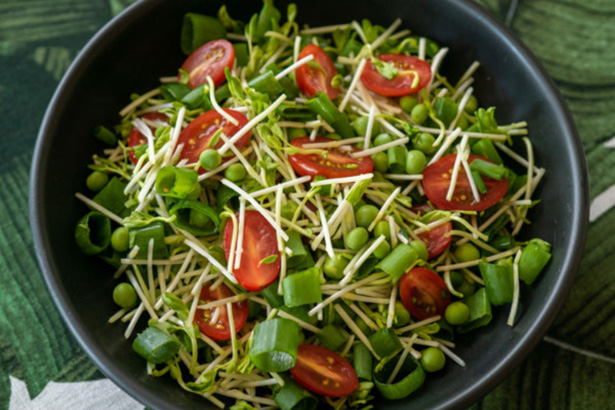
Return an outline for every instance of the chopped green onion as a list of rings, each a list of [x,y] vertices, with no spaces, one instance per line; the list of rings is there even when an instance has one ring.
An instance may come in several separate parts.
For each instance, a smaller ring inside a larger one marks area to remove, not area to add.
[[[472,145],[471,150],[475,154],[486,158],[492,161],[497,164],[502,164],[503,162],[492,141],[488,138],[480,138],[479,141]]]
[[[280,295],[278,293],[279,282],[277,280],[262,290],[261,294],[272,308],[279,308],[284,305],[284,298]]]
[[[199,201],[183,200],[175,204],[169,211],[170,215],[176,215],[176,219],[172,222],[176,226],[198,236],[209,236],[218,232],[220,224],[220,219],[217,213],[213,208]],[[199,221],[197,225],[194,222],[197,217]],[[208,220],[212,223],[207,223]]]
[[[323,327],[318,334],[318,337],[324,347],[333,351],[336,351],[346,344],[346,338],[338,326],[329,324]]]
[[[317,408],[318,404],[318,400],[289,377],[284,379],[284,385],[277,393],[274,398],[275,401],[281,410],[313,410]]]
[[[111,146],[115,146],[117,143],[117,137],[112,131],[107,128],[103,126],[97,126],[94,130],[94,136],[99,140],[105,144]]]
[[[474,329],[487,325],[491,320],[492,316],[490,303],[485,288],[480,288],[473,294],[464,298],[463,301],[470,309],[470,317],[466,323],[457,327],[458,333],[466,333]]]
[[[101,252],[107,248],[111,239],[111,226],[109,218],[98,212],[94,211],[87,214],[79,220],[75,229],[75,239],[77,244],[83,253],[90,255],[97,254]]]
[[[366,380],[372,380],[372,354],[367,347],[363,343],[359,343],[354,346],[353,353],[353,366],[358,378]]]
[[[133,350],[148,361],[154,364],[159,364],[164,363],[170,360],[176,355],[179,350],[180,344],[177,340],[167,334],[163,331],[156,327],[148,327],[146,330],[137,336],[133,343]]]
[[[403,146],[396,146],[392,147],[387,150],[388,163],[388,167],[391,172],[396,174],[400,173],[404,173],[406,168],[406,159],[408,151],[406,147],[402,145]]]
[[[446,97],[436,97],[433,105],[436,113],[436,117],[442,121],[447,128],[455,118],[458,110],[458,106],[456,102],[450,98]]]
[[[479,267],[483,280],[484,278],[486,292],[491,304],[497,306],[512,302],[513,298],[513,270],[511,265],[497,265],[484,262],[480,262]]]
[[[299,306],[314,303],[318,303],[322,301],[322,294],[320,288],[320,276],[318,268],[314,268],[316,267],[287,276],[282,282],[284,297],[284,304],[289,307]]]
[[[482,175],[498,180],[502,180],[506,177],[508,172],[506,168],[502,166],[498,165],[479,159],[475,159],[470,165],[470,169],[477,172]]]
[[[483,194],[487,193],[487,189],[481,176],[477,171],[471,171],[471,174],[474,181],[478,190],[481,194]]]
[[[301,235],[296,231],[288,232],[289,239],[286,243],[286,247],[288,247],[292,252],[292,256],[288,258],[287,263],[288,268],[295,268],[303,263],[308,256],[308,252],[303,243],[301,239]],[[291,203],[295,202],[288,202]]]
[[[519,278],[527,284],[530,285],[532,284],[551,258],[550,249],[550,244],[539,239],[532,239],[523,250],[519,262]]]
[[[294,321],[281,318],[274,318],[276,319],[267,320],[256,325],[253,332],[253,344],[250,353],[250,359],[255,366],[259,369],[266,372],[282,372],[290,369],[295,366],[298,345],[300,328]]]
[[[113,177],[107,184],[93,199],[93,201],[115,214],[120,215],[126,208],[125,203],[129,198],[123,193],[126,186],[119,178]]]
[[[276,97],[284,92],[284,89],[271,70],[267,70],[266,72],[256,77],[249,81],[248,85],[257,91],[268,95],[272,98]]]
[[[249,56],[247,44],[243,43],[234,43],[233,46],[235,53],[235,57],[238,66],[242,67],[247,65],[249,61]]]
[[[156,189],[158,193],[163,196],[167,196],[172,198],[183,199],[197,191],[200,193],[200,186],[197,180],[198,175],[196,171],[190,169],[180,168],[172,166],[165,166],[159,170],[156,179]]]
[[[344,139],[349,138],[353,138],[355,134],[346,115],[338,110],[338,109],[323,92],[317,92],[315,96],[307,101],[306,104],[313,112],[319,115],[337,131]]]
[[[393,354],[402,348],[402,345],[398,337],[395,332],[392,328],[384,328],[371,335],[368,339],[372,348],[376,353],[379,357],[385,357],[389,356]]]
[[[392,278],[393,282],[397,282],[406,271],[415,263],[418,258],[418,254],[414,248],[405,244],[400,244],[394,249],[382,260],[378,263],[377,268],[387,273]]]
[[[154,240],[153,249],[153,259],[166,259],[168,256],[168,249],[165,243],[164,223],[159,221],[155,221],[146,226],[133,228],[129,230],[129,246],[131,249],[135,246],[140,247],[135,259],[147,259],[148,255],[149,242],[152,238]]]
[[[386,383],[397,366],[398,358],[396,357],[389,361],[379,370],[374,373],[374,381],[377,388],[384,398],[391,400],[396,400],[404,398],[411,394],[421,386],[426,378],[424,370],[413,356],[408,355],[405,359],[392,383]]]
[[[191,53],[204,44],[210,41],[223,38],[226,38],[226,30],[223,24],[216,18],[205,15],[194,13],[186,13],[184,16],[181,31],[181,37],[180,42],[182,51],[187,55]]]

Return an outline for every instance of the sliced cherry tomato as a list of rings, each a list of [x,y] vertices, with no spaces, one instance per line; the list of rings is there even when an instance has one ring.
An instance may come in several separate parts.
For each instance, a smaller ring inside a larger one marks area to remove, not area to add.
[[[135,148],[144,144],[148,141],[145,136],[135,128],[133,128],[130,133],[128,139],[128,146],[131,148]],[[161,113],[153,112],[144,115],[143,118],[149,120],[154,121],[158,120],[161,121],[168,122],[168,116]],[[135,155],[134,150],[129,150],[128,153],[130,159],[135,165],[138,161],[138,159]],[[151,126],[152,132],[155,130]]]
[[[278,249],[276,232],[269,222],[257,211],[251,210],[245,211],[243,241],[243,250],[241,254],[241,261],[239,269],[233,270],[235,276],[240,285],[250,291],[259,291],[271,284],[278,277],[280,270],[280,253]],[[229,220],[225,226],[224,235],[224,247],[227,260],[229,257],[233,231],[233,221]],[[261,263],[261,261],[272,255],[276,255],[277,259],[271,263]]]
[[[314,59],[306,64],[304,64],[296,69],[296,78],[299,88],[309,97],[320,91],[324,91],[328,98],[332,100],[338,96],[339,92],[339,87],[333,87],[331,81],[338,73],[332,60],[323,49],[318,46],[313,44],[308,44],[301,52],[298,57],[299,60],[309,55],[313,55]]]
[[[390,97],[401,96],[413,93],[422,89],[431,81],[431,66],[426,62],[418,58],[399,54],[380,54],[376,58],[387,63],[393,64],[399,73],[392,79],[388,79],[380,74],[372,62],[368,60],[363,72],[361,76],[361,80],[366,88],[376,93]],[[418,83],[413,87],[413,85],[418,74]]]
[[[410,209],[411,211],[417,214],[418,218],[434,210],[428,203],[423,203],[425,204],[413,205]]]
[[[301,386],[314,393],[329,397],[339,397],[347,395],[355,391],[358,386],[358,378],[354,369],[346,360],[336,353],[320,346],[310,345],[300,345],[298,348],[295,367],[289,370],[292,376]]]
[[[399,284],[400,294],[402,302],[411,315],[420,320],[423,320],[438,315],[444,316],[446,308],[451,303],[451,297],[447,287],[443,279],[431,270],[422,267],[418,267],[411,270],[401,277]]]
[[[349,145],[345,147],[351,147],[352,151],[347,151],[337,148],[328,148],[326,158],[317,153],[311,154],[297,154],[289,156],[289,160],[295,172],[302,176],[311,176],[322,175],[328,178],[334,178],[354,176],[367,173],[372,172],[374,164],[372,159],[368,156],[357,158],[350,157],[349,153],[361,151],[357,148]],[[308,136],[292,139],[291,145],[301,148],[304,144],[330,142],[334,140],[324,137],[317,137],[311,142]]]
[[[210,140],[219,129],[223,127],[223,132],[227,138],[230,138],[236,133],[248,122],[247,118],[240,112],[225,108],[223,109],[239,122],[236,126],[231,123],[219,113],[215,110],[211,110],[204,113],[189,123],[182,131],[178,139],[178,144],[184,144],[182,151],[181,158],[186,158],[191,163],[198,162],[202,151],[209,148],[219,148],[225,143],[221,138],[213,147],[209,147]],[[238,148],[243,148],[248,144],[251,134],[249,131],[234,144]]]
[[[483,177],[483,181],[487,189],[487,193],[480,195],[480,202],[475,202],[466,173],[461,170],[458,174],[454,192],[451,201],[446,201],[446,196],[450,185],[452,172],[456,158],[456,154],[451,154],[444,157],[424,169],[422,183],[426,195],[431,202],[440,209],[453,210],[459,210],[482,211],[492,206],[501,200],[507,192],[508,186],[508,182],[505,178],[500,181],[487,177]],[[468,162],[470,165],[474,160],[479,159],[490,162],[492,162],[483,157],[475,155],[469,155]]]
[[[211,41],[203,45],[194,51],[185,61],[180,68],[189,73],[189,80],[187,84],[190,88],[194,88],[203,83],[207,83],[207,76],[210,76],[216,86],[225,81],[225,67],[232,68],[235,57],[234,49],[231,43],[226,40],[219,39]],[[181,80],[181,75],[178,75],[178,79]]]
[[[221,305],[212,309],[196,309],[194,321],[199,327],[201,332],[212,339],[220,341],[231,339],[230,327],[226,305]],[[234,296],[234,294],[229,287],[224,284],[220,284],[215,290],[211,290],[210,285],[206,285],[202,288],[199,299],[205,303],[228,298]],[[232,307],[235,330],[237,333],[245,325],[248,315],[248,303],[244,301],[232,303]],[[211,319],[214,314],[215,309],[220,309],[216,322],[212,323]]]
[[[426,244],[429,255],[429,259],[433,258],[441,254],[450,244],[453,237],[445,235],[452,230],[452,222],[447,222],[441,225],[440,225],[418,235],[419,238]]]

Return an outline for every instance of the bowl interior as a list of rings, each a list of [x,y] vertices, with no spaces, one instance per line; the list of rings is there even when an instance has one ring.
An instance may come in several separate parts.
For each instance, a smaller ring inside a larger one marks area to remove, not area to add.
[[[429,36],[450,49],[442,70],[454,83],[474,60],[482,62],[473,88],[482,106],[497,105],[496,116],[500,124],[523,120],[528,121],[537,163],[548,170],[537,195],[543,202],[530,212],[532,223],[523,230],[523,238],[540,237],[554,244],[552,262],[533,287],[523,287],[517,325],[510,329],[505,323],[509,308],[495,308],[492,325],[458,339],[455,352],[467,362],[466,368],[450,364],[445,371],[430,376],[425,385],[408,399],[396,402],[377,399],[378,409],[463,407],[485,394],[519,363],[545,332],[568,292],[580,258],[587,218],[587,179],[582,152],[572,121],[553,85],[525,50],[490,18],[469,2],[454,0],[389,0],[385,6],[374,0],[332,1],[312,0],[307,4],[299,4],[299,22],[314,26],[341,23],[368,16],[373,22],[387,26],[397,17],[416,34]],[[107,324],[107,318],[117,310],[110,296],[114,283],[111,267],[80,253],[73,239],[74,224],[86,209],[74,196],[74,192],[86,192],[85,179],[91,156],[104,148],[91,136],[93,127],[100,124],[111,126],[118,122],[118,112],[127,102],[131,92],[143,93],[157,86],[159,77],[173,75],[184,59],[179,49],[179,35],[182,15],[189,10],[214,15],[222,2],[151,0],[138,3],[111,23],[91,41],[73,65],[54,97],[42,126],[34,161],[31,191],[31,218],[39,259],[55,301],[78,340],[103,372],[150,408],[208,408],[209,403],[198,396],[183,392],[170,377],[153,378],[146,375],[144,361],[135,354],[123,336],[124,326]],[[238,0],[227,0],[226,4],[232,16],[247,21],[259,8],[258,1],[247,5]],[[275,1],[279,8],[285,10],[286,1]]]

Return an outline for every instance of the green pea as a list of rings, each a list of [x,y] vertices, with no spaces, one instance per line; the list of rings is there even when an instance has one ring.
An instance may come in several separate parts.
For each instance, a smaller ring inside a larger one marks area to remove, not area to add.
[[[306,132],[305,128],[290,128],[287,132],[287,133],[289,140],[290,140],[301,137],[307,136],[307,132]]]
[[[213,225],[213,221],[206,215],[204,213],[197,210],[191,209],[189,216],[189,224],[196,227],[203,229]]]
[[[407,95],[408,96],[403,96],[399,101],[400,108],[404,111],[408,113],[411,113],[412,109],[418,104],[418,100],[417,98],[413,96]]]
[[[453,254],[457,261],[461,263],[463,262],[467,262],[476,260],[480,258],[480,252],[473,244],[469,243],[462,244],[464,245],[459,246],[454,250]]]
[[[352,124],[355,131],[359,136],[365,136],[367,132],[367,126],[369,119],[367,116],[363,116],[356,119]],[[378,122],[374,121],[370,138],[378,134],[380,130],[380,126]]]
[[[419,125],[421,125],[427,120],[428,114],[428,110],[424,103],[419,103],[414,106],[411,111],[411,118],[413,122]]]
[[[111,240],[111,244],[113,249],[118,252],[124,252],[128,250],[129,246],[129,233],[128,228],[124,227],[119,227],[112,233]]]
[[[472,295],[475,291],[476,285],[465,280],[462,283],[456,290],[461,293],[466,297]]]
[[[379,172],[384,173],[388,170],[388,157],[386,152],[379,152],[375,153],[377,154],[372,155],[372,159],[374,163],[374,169]]]
[[[422,151],[416,150],[412,150],[408,152],[406,159],[406,173],[411,174],[420,174],[424,170],[426,163],[426,159],[425,155]]]
[[[107,174],[103,172],[99,171],[94,171],[87,177],[86,182],[87,187],[92,191],[99,191],[107,185],[109,178]]]
[[[450,273],[450,277],[451,283],[456,290],[465,280],[463,274],[458,271],[451,271]]]
[[[478,106],[478,102],[475,96],[471,95],[466,104],[464,108],[464,111],[470,114],[474,113],[477,110]]]
[[[355,218],[357,226],[367,228],[372,222],[376,217],[379,211],[377,207],[373,205],[364,205],[359,208],[355,214]]]
[[[239,163],[235,163],[227,168],[225,171],[225,177],[229,180],[233,182],[238,182],[242,180],[246,177],[246,171],[245,167],[241,164]]]
[[[210,171],[218,167],[222,162],[222,156],[217,150],[213,149],[207,149],[202,151],[199,158],[199,163],[205,170]]]
[[[410,319],[410,315],[406,308],[405,307],[402,302],[397,301],[395,304],[395,313],[394,326],[396,327],[400,327],[404,326],[409,323]]]
[[[434,154],[437,148],[434,146],[435,138],[433,135],[426,133],[419,133],[413,140],[413,142],[415,149],[429,155]]]
[[[132,285],[125,283],[120,283],[114,288],[113,293],[113,299],[116,304],[121,307],[125,309],[131,308],[136,304],[137,300],[137,295]]]
[[[390,224],[386,221],[379,221],[374,228],[373,233],[374,231],[374,235],[377,239],[379,236],[384,235],[387,240],[390,241],[391,239]]]
[[[457,301],[452,303],[446,308],[445,313],[445,319],[449,324],[454,325],[460,325],[466,323],[468,320],[470,315],[470,311],[468,306],[462,302]]]
[[[342,136],[340,134],[336,133],[330,133],[326,135],[326,137],[335,140],[341,140],[342,138]]]
[[[409,246],[410,246],[416,251],[419,256],[419,259],[426,261],[428,260],[428,256],[429,256],[427,247],[425,243],[423,241],[419,240],[414,240],[409,242]]]
[[[468,120],[464,115],[460,116],[457,122],[456,127],[458,127],[462,129],[463,130],[467,129],[469,125],[469,121]]]
[[[421,352],[422,355],[420,363],[424,370],[428,372],[435,372],[441,370],[444,366],[446,361],[445,357],[443,353],[440,349],[433,347],[429,347]]]
[[[286,219],[290,221],[293,217],[298,207],[297,203],[291,200],[288,200],[286,204],[284,204],[281,208],[281,216]]]
[[[368,239],[368,233],[366,229],[362,227],[357,227],[352,230],[346,235],[345,239],[345,243],[348,248],[354,250],[358,250],[365,245]]]
[[[389,243],[385,240],[373,251],[373,255],[378,259],[382,259],[390,253],[391,249]]]
[[[373,144],[374,146],[378,146],[383,145],[392,141],[392,138],[390,134],[386,133],[382,133],[378,135],[374,138]]]
[[[349,260],[341,254],[335,254],[333,258],[327,256],[324,264],[323,268],[325,275],[332,279],[340,279],[344,276],[343,272],[349,263]]]

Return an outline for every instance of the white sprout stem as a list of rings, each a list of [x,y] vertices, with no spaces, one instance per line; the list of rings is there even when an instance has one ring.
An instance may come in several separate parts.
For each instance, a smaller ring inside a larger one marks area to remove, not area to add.
[[[343,99],[338,108],[342,112],[343,112],[350,99],[353,92],[359,80],[367,62],[367,59],[362,59],[358,66],[354,76],[349,86]]]
[[[299,67],[314,59],[314,55],[310,54],[305,57],[292,64],[288,67],[276,75],[275,76],[275,80],[279,80],[295,70]]]

